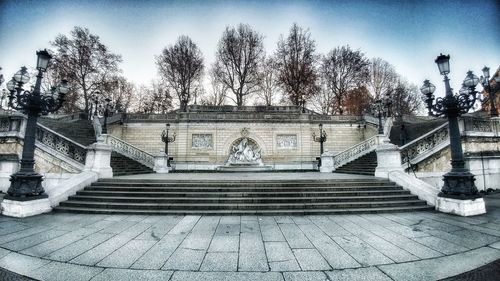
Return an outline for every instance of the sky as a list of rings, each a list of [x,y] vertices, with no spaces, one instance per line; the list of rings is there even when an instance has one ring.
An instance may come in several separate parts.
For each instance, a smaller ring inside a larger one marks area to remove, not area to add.
[[[491,0],[457,1],[448,0],[422,1],[370,1],[366,0],[336,1],[170,1],[67,0],[26,1],[22,0],[0,0],[0,66],[7,80],[22,66],[34,67],[36,63],[36,50],[50,48],[50,43],[59,33],[68,35],[74,26],[88,27],[91,33],[98,35],[103,43],[114,53],[122,55],[123,61],[120,66],[125,77],[137,84],[148,84],[158,76],[155,58],[166,46],[174,44],[179,35],[188,35],[198,45],[204,55],[206,69],[214,62],[217,43],[226,26],[235,26],[240,23],[247,23],[264,36],[264,46],[268,55],[273,55],[280,34],[287,35],[293,23],[309,29],[319,54],[325,54],[337,46],[348,45],[353,49],[362,51],[368,58],[379,57],[394,65],[397,72],[409,81],[420,87],[424,79],[430,79],[436,86],[436,96],[444,96],[444,85],[434,60],[441,53],[450,54],[450,76],[452,87],[458,91],[468,69],[473,70],[479,76],[485,64],[495,71],[500,65],[500,1]]]

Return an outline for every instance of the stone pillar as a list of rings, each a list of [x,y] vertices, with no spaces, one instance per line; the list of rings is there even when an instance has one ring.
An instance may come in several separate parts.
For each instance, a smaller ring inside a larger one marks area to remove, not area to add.
[[[169,157],[166,153],[162,152],[159,152],[155,157],[154,162],[154,166],[153,170],[157,173],[169,173],[168,161],[168,157]]]
[[[98,173],[98,178],[109,178],[113,177],[113,173],[110,164],[112,148],[111,146],[105,143],[101,142],[97,142],[87,147],[87,152],[85,164],[85,168],[84,170],[88,171],[92,171]]]
[[[330,151],[325,151],[321,156],[321,161],[320,172],[325,173],[330,173],[334,171],[334,168],[333,153],[329,152]]]
[[[386,137],[381,136],[381,141],[378,146],[376,150],[377,158],[377,166],[375,172],[375,176],[383,178],[389,178],[389,173],[393,171],[404,171],[401,165],[401,157],[400,152],[397,146],[390,143]]]

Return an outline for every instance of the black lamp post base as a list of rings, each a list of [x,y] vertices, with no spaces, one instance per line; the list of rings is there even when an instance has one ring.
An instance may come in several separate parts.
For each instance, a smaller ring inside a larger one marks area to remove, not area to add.
[[[35,172],[31,171],[27,172],[24,171],[20,171],[10,176],[11,185],[4,199],[19,201],[24,201],[35,200],[49,197],[44,192],[44,190],[42,186],[43,176]]]
[[[462,172],[450,172],[446,173],[443,177],[444,184],[438,196],[441,197],[456,199],[465,200],[470,199],[474,199],[482,197],[479,193],[476,187],[474,182],[475,180],[474,175],[467,171]]]

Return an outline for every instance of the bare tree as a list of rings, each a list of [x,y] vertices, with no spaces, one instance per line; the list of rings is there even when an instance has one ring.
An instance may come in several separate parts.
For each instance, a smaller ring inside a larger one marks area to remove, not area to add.
[[[396,86],[398,78],[398,76],[393,66],[386,61],[380,58],[373,58],[370,63],[369,69],[369,73],[368,88],[370,92],[375,99],[379,99],[380,97],[385,95],[388,91]]]
[[[263,104],[267,106],[270,106],[278,102],[280,98],[279,91],[279,87],[277,83],[277,75],[276,64],[273,58],[267,58],[264,62],[261,69],[260,73],[261,77],[259,85],[259,90],[257,93],[257,97],[256,104]]]
[[[199,91],[201,87],[200,80],[202,76],[204,67],[202,54],[196,44],[187,36],[180,36],[175,44],[176,45],[171,45],[163,49],[162,54],[156,57],[156,62],[158,66],[160,74],[170,89],[177,94],[179,101],[181,111],[186,111],[187,105],[193,96],[197,95],[197,91]]]
[[[109,51],[108,47],[101,43],[99,36],[90,33],[89,29],[76,26],[70,33],[70,37],[59,34],[51,44],[56,49],[53,51],[54,57],[52,67],[57,76],[62,76],[59,78],[67,78],[71,83],[73,92],[68,95],[68,101],[64,104],[68,108],[74,108],[79,107],[83,102],[84,111],[89,114],[90,106],[90,96],[94,91],[98,90],[118,73],[120,72],[118,65],[122,60],[121,56],[114,54]]]
[[[138,100],[140,101],[137,107],[138,112],[149,114],[164,114],[172,109],[172,97],[168,89],[159,83],[154,81],[152,81],[150,86],[140,85],[138,93]]]
[[[121,76],[115,76],[106,83],[103,84],[101,88],[101,93],[104,98],[109,98],[113,103],[116,111],[121,112],[130,112],[132,104],[132,100],[134,99],[135,89],[135,85],[131,82],[127,81],[125,77]]]
[[[351,90],[347,93],[343,110],[346,114],[353,115],[362,115],[363,112],[369,109],[371,103],[372,103],[373,99],[368,90],[365,86],[361,86]]]
[[[333,114],[332,110],[336,107],[334,105],[335,101],[335,97],[333,93],[327,88],[321,78],[318,91],[312,96],[310,100],[310,104],[314,110],[327,115]]]
[[[276,63],[276,67],[278,71],[277,79],[281,88],[293,105],[302,106],[318,91],[316,66],[317,58],[314,53],[315,51],[315,42],[311,38],[309,30],[305,30],[294,23],[291,28],[288,37],[285,38],[281,35],[277,45],[277,50],[275,55]]]
[[[401,78],[398,78],[396,85],[394,88],[389,89],[386,95],[387,97],[391,98],[392,102],[391,110],[394,114],[399,115],[416,115],[422,112],[424,106],[423,101],[420,95],[420,91],[416,85],[412,84]]]
[[[205,94],[201,99],[201,104],[204,105],[220,106],[225,104],[227,95],[228,88],[225,84],[218,82],[218,80],[214,72],[214,70],[213,66],[211,70],[209,73],[209,81],[211,88],[211,92]]]
[[[259,84],[259,69],[264,56],[263,37],[247,24],[239,24],[236,28],[227,26],[218,44],[215,62],[213,66],[213,71],[218,82],[225,85],[235,96],[237,106],[242,106],[247,96],[257,91]]]
[[[326,88],[333,93],[335,97],[335,101],[332,105],[332,113],[338,113],[342,115],[344,110],[345,102],[348,92],[365,84],[368,80],[369,68],[368,70],[369,62],[365,57],[364,54],[359,51],[352,51],[349,46],[342,46],[332,50],[325,56],[322,59],[320,70],[321,72],[321,77]]]

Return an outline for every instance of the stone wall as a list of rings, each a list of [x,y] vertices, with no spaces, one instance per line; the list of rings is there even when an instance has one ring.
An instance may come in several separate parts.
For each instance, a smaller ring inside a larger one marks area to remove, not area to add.
[[[246,136],[255,141],[261,149],[262,160],[265,165],[272,165],[276,169],[298,168],[305,169],[312,169],[315,162],[315,158],[319,156],[320,144],[313,141],[312,135],[313,131],[318,135],[319,131],[318,126],[319,122],[185,122],[181,121],[177,123],[171,123],[170,137],[174,131],[176,135],[176,141],[169,144],[169,154],[173,157],[177,168],[181,168],[182,164],[194,164],[210,169],[226,163],[232,146],[235,141],[242,137],[242,130],[245,129]],[[117,137],[152,154],[156,154],[164,149],[164,144],[161,140],[161,134],[165,127],[163,122],[134,122],[111,126],[110,133]],[[337,153],[375,134],[377,130],[372,126],[358,126],[359,123],[351,122],[329,122],[322,125],[327,134],[327,140],[324,144],[325,150]]]

